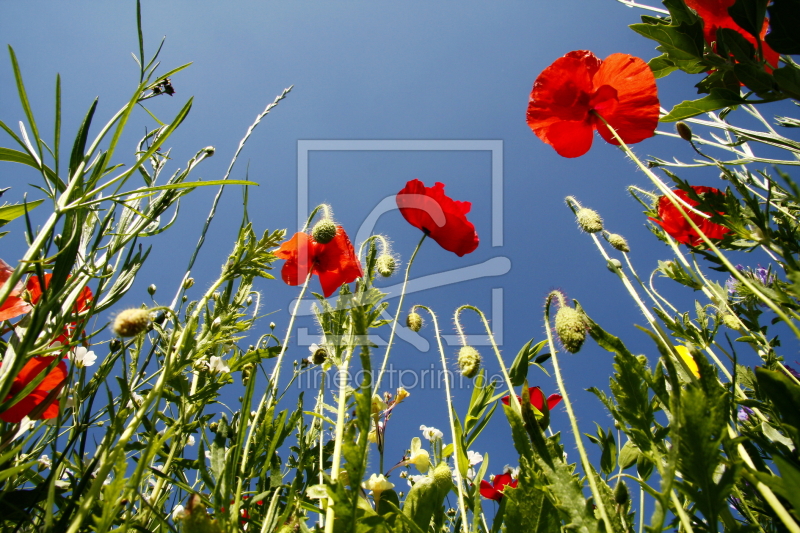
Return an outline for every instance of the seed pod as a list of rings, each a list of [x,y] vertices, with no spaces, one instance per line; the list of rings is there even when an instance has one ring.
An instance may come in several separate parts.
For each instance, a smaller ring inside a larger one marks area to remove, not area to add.
[[[479,371],[481,363],[481,357],[477,350],[470,346],[465,346],[460,349],[458,357],[458,363],[461,374],[468,378],[473,378]]]
[[[583,317],[582,313],[572,308],[562,304],[557,313],[555,319],[555,327],[556,333],[565,349],[571,353],[577,353],[580,349],[586,337],[586,323]]]
[[[594,210],[586,208],[580,208],[576,214],[578,226],[585,232],[590,233],[596,233],[603,230],[603,222],[601,216]]]
[[[415,332],[419,332],[423,324],[423,319],[419,314],[415,312],[410,312],[407,317],[406,324],[408,328]]]
[[[377,258],[376,264],[376,268],[379,274],[383,277],[387,278],[393,275],[395,271],[396,267],[396,263],[394,258],[390,255],[385,253]]]
[[[326,218],[316,223],[312,230],[312,236],[315,241],[322,244],[327,244],[335,237],[337,230],[335,223],[331,220]]]
[[[112,327],[112,331],[117,335],[121,337],[132,337],[141,333],[147,329],[150,323],[149,311],[142,309],[127,309],[118,314]]]
[[[607,240],[612,247],[621,252],[628,253],[630,249],[627,242],[625,238],[618,234],[608,234]]]

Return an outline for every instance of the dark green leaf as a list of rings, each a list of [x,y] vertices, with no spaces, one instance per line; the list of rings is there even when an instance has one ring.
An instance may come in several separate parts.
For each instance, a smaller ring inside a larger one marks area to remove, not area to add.
[[[797,32],[800,27],[800,0],[774,0],[772,4],[768,9],[770,17],[770,24],[771,28],[765,39],[772,49],[779,53],[786,54],[800,54],[800,34]]]
[[[758,40],[762,29],[767,7],[768,0],[736,0],[735,4],[728,8],[728,13],[737,24],[756,38]]]
[[[701,99],[692,101],[685,101],[677,105],[665,116],[660,119],[661,122],[673,122],[695,116],[699,114],[745,103],[737,91],[733,91],[729,89],[714,88],[709,95]]]
[[[656,78],[664,77],[678,69],[669,59],[667,54],[663,54],[650,60],[648,64],[653,73]]]
[[[530,349],[533,339],[531,339],[520,349],[509,370],[509,375],[512,385],[520,387],[527,377],[530,353]]]

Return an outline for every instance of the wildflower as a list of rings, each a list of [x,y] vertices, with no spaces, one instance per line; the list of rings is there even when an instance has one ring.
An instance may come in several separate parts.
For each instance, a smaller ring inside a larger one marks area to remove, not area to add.
[[[41,471],[42,470],[51,468],[52,464],[52,462],[47,454],[44,454],[39,457],[38,462],[39,470]]]
[[[73,364],[79,368],[89,367],[94,365],[97,359],[97,357],[95,353],[82,346],[79,346],[73,351],[69,353],[69,358]]]
[[[690,225],[674,204],[671,199],[665,196],[660,196],[657,207],[658,219],[651,219],[660,225],[664,231],[680,243],[694,247],[703,243],[699,234]],[[709,239],[720,239],[731,230],[715,223],[681,205],[689,217]],[[713,199],[722,203],[725,194],[713,187],[699,186],[691,186],[696,194],[706,199]],[[673,190],[676,196],[691,206],[697,206],[698,202],[689,198],[687,192],[682,190]],[[715,211],[721,215],[723,211]]]
[[[454,253],[460,257],[473,251],[478,247],[479,239],[473,224],[467,220],[466,216],[471,208],[471,202],[455,201],[445,195],[444,189],[445,185],[437,181],[433,187],[427,187],[419,180],[415,179],[408,182],[404,188],[396,195],[396,202],[403,217],[413,226],[426,233],[444,249]]]
[[[423,474],[428,471],[430,464],[430,456],[427,450],[423,449],[421,443],[421,439],[418,437],[414,437],[411,442],[410,454],[408,459],[404,461],[406,465],[414,465]]]
[[[430,441],[437,439],[443,439],[443,433],[439,430],[433,427],[429,427],[421,424],[420,429],[422,431],[423,437]]]
[[[150,316],[148,310],[133,308],[120,312],[116,317],[112,326],[112,331],[117,335],[121,337],[133,337],[145,331],[150,323]]]
[[[561,343],[568,352],[573,353],[577,353],[585,340],[587,327],[582,312],[570,307],[564,303],[558,310],[555,317],[555,330]]]
[[[744,422],[749,420],[750,416],[754,414],[754,411],[750,408],[746,406],[742,406],[738,411],[737,416],[738,420]]]
[[[507,474],[510,474],[513,479],[518,479],[519,475],[519,467],[512,467],[508,464],[504,466],[503,472]]]
[[[686,0],[686,5],[695,11],[703,21],[703,31],[706,42],[710,45],[718,41],[717,30],[725,28],[736,31],[758,50],[758,45],[754,36],[737,24],[729,14],[728,9],[735,4],[735,0]],[[764,58],[773,68],[778,66],[779,54],[770,47],[764,40],[769,26],[769,20],[765,17],[759,38],[761,43]]]
[[[422,475],[410,475],[407,477],[407,481],[408,485],[412,487],[421,480],[428,476]]]
[[[460,350],[458,356],[458,360],[459,369],[462,375],[467,378],[473,378],[479,371],[481,363],[481,357],[476,349],[470,346],[463,346]]]
[[[67,375],[67,367],[63,360],[56,365],[29,394],[21,398],[13,405],[0,414],[0,420],[11,423],[18,423],[26,416],[35,419],[51,419],[58,416],[59,405],[56,401],[58,393],[66,381]],[[8,395],[5,399],[6,403],[13,398],[39,376],[57,358],[53,357],[36,357],[30,359],[15,377]],[[30,416],[33,412],[34,416]]]
[[[415,332],[419,332],[423,324],[423,319],[417,312],[412,312],[407,315],[406,324],[408,328]]]
[[[362,276],[362,269],[353,247],[347,235],[342,227],[338,225],[336,234],[330,242],[324,244],[318,242],[311,236],[305,233],[297,233],[290,239],[282,244],[275,254],[278,258],[286,260],[281,272],[283,281],[289,285],[296,286],[304,282],[309,273],[316,274],[319,278],[324,296],[328,297],[344,284],[349,283]]]
[[[683,360],[694,375],[698,378],[700,377],[699,369],[697,364],[687,348],[684,346],[680,345],[675,347],[682,360]]]
[[[208,369],[212,374],[219,373],[229,373],[230,369],[228,365],[222,361],[221,357],[215,356],[211,356],[208,365]]]
[[[537,386],[529,388],[530,404],[540,412],[543,412],[545,399],[543,393],[540,388]],[[562,396],[558,394],[552,394],[547,397],[547,401],[548,411],[552,410],[557,405],[561,402]],[[505,405],[509,405],[509,396],[505,395],[501,400]],[[521,402],[522,398],[517,394],[517,399]]]
[[[320,365],[325,361],[327,357],[327,353],[326,349],[314,343],[309,348],[311,355],[308,359],[310,363]]]
[[[401,387],[397,389],[395,397],[395,402],[393,403],[397,404],[401,402],[411,394],[407,392],[407,390],[402,387]]]
[[[380,494],[384,491],[393,489],[395,485],[387,480],[382,474],[372,474],[368,480],[362,483],[363,488],[370,491],[376,501],[380,499]]]
[[[592,144],[594,132],[596,128],[605,141],[615,145],[619,144],[609,129],[597,115],[604,118],[626,144],[634,144],[652,136],[658,123],[660,108],[654,76],[647,63],[640,59],[626,54],[614,53],[602,61],[589,51],[577,50],[559,58],[539,75],[534,83],[527,111],[527,124],[543,142],[551,145],[562,157],[578,157],[588,152]]]
[[[470,466],[475,466],[483,461],[483,455],[470,449],[467,453],[467,458]]]
[[[185,509],[183,505],[179,504],[173,508],[171,515],[173,521],[177,521],[185,516]]]
[[[502,500],[504,489],[508,486],[512,488],[516,488],[518,483],[516,479],[512,479],[511,474],[506,473],[495,476],[490,484],[487,480],[482,480],[480,486],[480,494],[485,498],[497,501]]]
[[[375,393],[372,398],[371,408],[371,412],[373,415],[377,415],[381,412],[387,409],[387,404]]]
[[[188,446],[194,446],[196,442],[195,438],[193,435],[189,435],[187,439],[186,444]]]

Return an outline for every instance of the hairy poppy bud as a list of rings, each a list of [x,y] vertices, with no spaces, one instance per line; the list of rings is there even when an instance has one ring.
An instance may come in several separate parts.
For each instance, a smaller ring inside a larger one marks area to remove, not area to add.
[[[612,247],[619,251],[626,253],[630,251],[628,244],[625,238],[618,234],[608,234],[607,240]]]
[[[480,368],[481,358],[477,350],[470,346],[465,346],[460,349],[458,356],[458,363],[461,374],[468,378],[472,378],[476,375]]]
[[[601,216],[594,210],[586,208],[580,208],[576,214],[578,226],[585,232],[590,233],[596,233],[603,230],[603,222]]]
[[[406,324],[408,328],[415,332],[419,332],[423,324],[423,319],[419,314],[415,312],[410,312],[407,317]]]
[[[580,349],[586,337],[586,330],[587,326],[582,313],[573,308],[562,305],[556,314],[555,321],[555,330],[562,344],[567,351],[571,353],[577,353]]]
[[[731,314],[727,313],[721,313],[721,319],[722,323],[727,327],[731,329],[738,330],[740,327],[739,323],[735,316]]]
[[[148,310],[138,309],[127,309],[118,314],[112,327],[112,331],[117,335],[121,337],[130,337],[135,336],[146,330],[150,323],[150,316]]]
[[[312,230],[312,236],[315,241],[322,244],[327,244],[335,237],[337,229],[335,223],[330,219],[326,218],[316,223]]]
[[[388,277],[392,276],[395,271],[396,265],[395,259],[390,255],[385,253],[377,258],[376,267],[379,274],[383,277]]]
[[[691,128],[684,122],[680,121],[676,123],[676,130],[679,135],[683,140],[688,141],[692,141],[693,134]]]

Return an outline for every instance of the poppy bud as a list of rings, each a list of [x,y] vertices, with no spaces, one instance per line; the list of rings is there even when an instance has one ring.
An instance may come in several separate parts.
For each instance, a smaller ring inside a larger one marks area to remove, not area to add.
[[[122,342],[117,338],[113,338],[109,343],[109,348],[111,352],[115,352],[122,348]]]
[[[721,316],[721,320],[723,324],[727,327],[731,329],[737,330],[741,327],[736,317],[731,314],[727,313],[723,313]]]
[[[376,267],[379,274],[383,277],[388,277],[392,276],[395,271],[396,265],[395,259],[390,255],[385,253],[377,258]]]
[[[580,208],[576,214],[578,226],[585,232],[590,233],[596,233],[603,230],[603,222],[601,216],[594,210],[586,208]]]
[[[315,241],[322,244],[327,244],[335,237],[337,230],[336,226],[331,219],[326,218],[316,223],[312,230],[312,236]]]
[[[618,234],[608,234],[607,240],[612,247],[621,252],[628,253],[630,249],[627,242],[625,238]]]
[[[157,288],[155,284],[152,284],[148,286],[147,291],[149,294],[149,295],[153,296],[156,292]]]
[[[691,128],[684,122],[680,121],[676,123],[676,130],[679,135],[683,140],[688,141],[692,141],[693,134]]]
[[[150,323],[150,316],[148,310],[138,309],[127,309],[118,314],[112,327],[112,331],[117,335],[121,337],[133,337],[146,330]]]
[[[577,353],[580,349],[586,337],[586,323],[582,313],[573,308],[562,305],[556,314],[555,321],[555,330],[564,348],[571,353]]]
[[[415,332],[419,332],[423,324],[423,319],[419,314],[415,312],[410,312],[407,317],[406,324],[408,328]]]
[[[458,357],[458,363],[461,374],[468,378],[472,378],[476,375],[480,368],[481,362],[481,358],[477,350],[470,346],[465,346],[460,349]]]
[[[622,480],[619,480],[614,489],[614,497],[615,501],[618,505],[623,506],[627,504],[629,500],[629,493],[628,489],[626,485]]]

